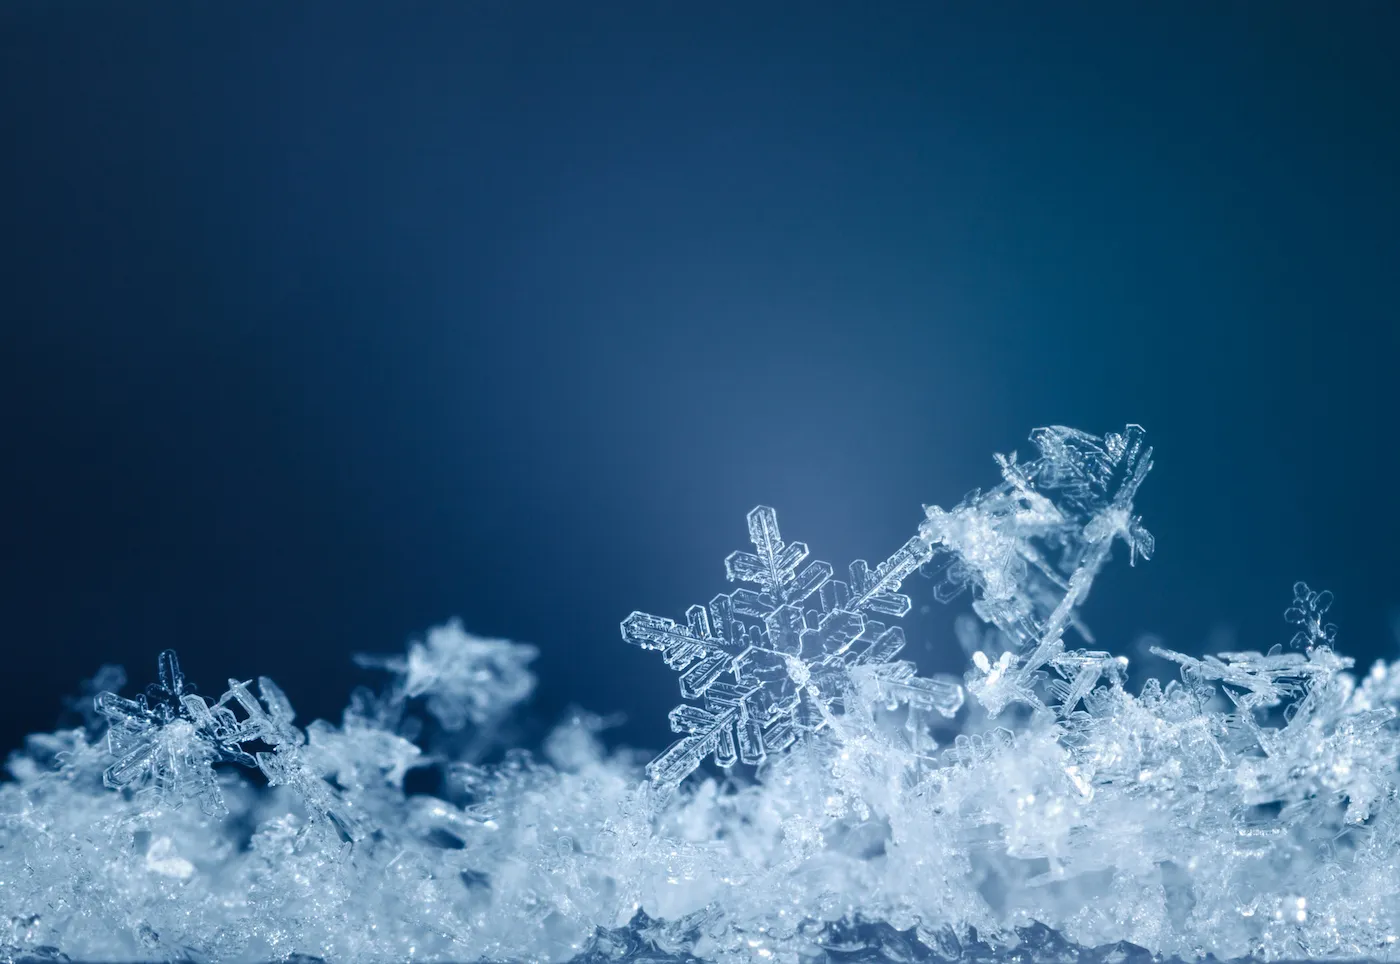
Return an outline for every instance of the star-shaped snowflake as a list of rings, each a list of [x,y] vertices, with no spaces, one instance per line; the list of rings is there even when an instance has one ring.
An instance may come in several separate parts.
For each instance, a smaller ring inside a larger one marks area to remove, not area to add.
[[[751,584],[687,609],[686,623],[636,611],[620,624],[625,641],[661,652],[666,665],[680,673],[680,693],[687,701],[670,712],[671,729],[683,736],[648,765],[653,782],[675,786],[711,753],[722,768],[740,761],[752,765],[791,745],[800,733],[821,730],[850,689],[850,668],[891,663],[906,643],[902,629],[871,617],[902,617],[912,602],[899,591],[903,580],[931,557],[932,549],[917,536],[873,569],[862,559],[850,564],[848,580],[835,580],[833,566],[821,561],[807,562],[808,546],[782,541],[774,509],[761,505],[747,514],[753,551],[735,551],[725,561],[728,579]],[[905,689],[913,668],[899,663],[898,684]]]

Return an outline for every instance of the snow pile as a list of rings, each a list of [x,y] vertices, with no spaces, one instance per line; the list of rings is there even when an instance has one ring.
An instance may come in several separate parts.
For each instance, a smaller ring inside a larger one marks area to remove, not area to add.
[[[1332,648],[1331,596],[1298,583],[1287,617],[1298,629],[1289,647],[1197,658],[1158,650],[1180,665],[1180,679],[1129,687],[1126,659],[1094,646],[1078,612],[1114,546],[1145,560],[1154,546],[1132,503],[1152,463],[1141,428],[1099,437],[1056,426],[1034,432],[1035,458],[998,457],[1002,482],[948,510],[930,506],[915,535],[874,567],[858,559],[842,574],[782,537],[772,508],[749,513],[751,549],[730,554],[725,573],[742,586],[687,611],[683,621],[636,612],[621,623],[625,641],[656,651],[678,676],[683,701],[669,716],[677,740],[652,761],[601,744],[602,720],[582,714],[558,727],[537,756],[513,749],[489,767],[477,763],[534,685],[532,648],[441,626],[401,657],[359,657],[391,676],[381,694],[357,693],[339,724],[297,725],[289,699],[270,679],[232,681],[216,700],[191,692],[171,651],[159,655],[157,681],[135,697],[118,696],[119,672],[100,674],[84,727],[31,736],[0,787],[0,958],[385,961],[392,960],[981,960],[1013,948],[1020,959],[1125,961],[1140,956],[1400,958],[1399,674],[1379,663],[1360,679]],[[970,665],[964,679],[924,678],[900,654],[911,576],[932,573],[940,600],[970,591],[972,613],[957,620]],[[404,775],[419,766],[442,769],[441,796],[405,794]]]

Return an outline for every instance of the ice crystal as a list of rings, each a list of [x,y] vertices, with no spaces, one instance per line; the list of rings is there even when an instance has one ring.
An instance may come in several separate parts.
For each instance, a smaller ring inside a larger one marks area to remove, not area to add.
[[[876,567],[853,563],[847,579],[781,537],[771,508],[750,514],[751,550],[730,555],[725,569],[742,586],[688,612],[684,622],[635,613],[622,624],[627,641],[656,650],[680,678],[684,702],[670,716],[681,737],[647,767],[641,754],[603,746],[606,719],[576,711],[533,752],[480,753],[503,742],[510,713],[531,692],[533,648],[441,626],[400,656],[360,658],[390,676],[382,692],[357,691],[339,723],[297,724],[289,699],[270,680],[232,681],[217,700],[197,695],[169,651],[158,657],[158,681],[136,696],[118,696],[124,677],[108,667],[88,687],[77,726],[30,737],[0,787],[0,959],[440,961],[989,961],[1142,962],[1166,958],[1400,958],[1400,672],[1379,662],[1362,675],[1335,649],[1330,595],[1297,583],[1286,616],[1293,643],[1197,656],[1154,647],[1178,678],[1133,680],[1126,659],[1094,642],[1081,612],[1092,583],[1117,546],[1134,562],[1153,549],[1133,503],[1152,462],[1139,427],[1099,437],[1060,427],[1036,430],[1034,458],[998,457],[1002,481],[946,510],[931,506],[917,534]],[[936,575],[939,599],[970,589],[972,612],[953,621],[969,663],[963,682],[921,677],[899,652],[916,569]],[[435,769],[434,795],[406,791],[407,773]],[[717,781],[707,758],[721,766],[762,762]]]
[[[470,723],[479,727],[499,719],[530,695],[536,680],[527,667],[538,654],[534,647],[496,639],[484,639],[467,634],[458,620],[429,631],[425,642],[412,641],[405,656],[380,657],[364,655],[354,657],[358,665],[386,670],[397,676],[397,697],[403,699],[426,697],[426,709],[448,731],[459,731]]]
[[[913,664],[893,660],[906,644],[903,629],[870,617],[875,614],[896,618],[908,612],[912,600],[900,592],[902,582],[932,556],[928,543],[915,536],[872,570],[864,559],[850,563],[848,581],[835,579],[830,563],[807,560],[807,544],[783,542],[774,509],[759,505],[747,515],[752,551],[733,551],[724,562],[728,578],[755,586],[716,595],[707,606],[690,606],[683,626],[667,618],[634,611],[622,624],[622,636],[628,643],[659,651],[668,667],[680,673],[680,693],[686,700],[703,700],[700,706],[683,703],[670,712],[672,730],[684,735],[647,766],[653,781],[668,786],[677,784],[711,754],[719,766],[762,763],[770,753],[783,751],[803,734],[823,729],[854,684],[849,671],[856,667],[882,668],[867,676],[882,695],[954,716],[963,699],[957,684],[914,678]]]
[[[1101,438],[1061,426],[1038,429],[1030,436],[1041,454],[1029,462],[1019,463],[1015,453],[996,457],[1005,481],[984,493],[976,491],[951,511],[930,505],[919,533],[927,543],[947,553],[946,578],[936,594],[948,602],[967,586],[974,588],[974,612],[997,629],[1006,648],[994,658],[980,649],[972,653],[974,670],[967,684],[993,717],[1013,701],[1040,708],[1044,705],[1037,692],[1048,668],[1061,678],[1048,688],[1062,715],[1071,713],[1101,677],[1117,675],[1127,662],[1104,652],[1064,651],[1064,633],[1072,627],[1089,643],[1093,639],[1077,614],[1118,538],[1129,547],[1130,562],[1151,557],[1155,541],[1133,512],[1133,498],[1152,465],[1141,426],[1129,425],[1123,434],[1111,433]]]
[[[248,689],[250,683],[229,679],[227,691],[212,705],[187,685],[173,649],[159,654],[158,679],[133,700],[109,691],[96,693],[95,708],[108,721],[107,742],[115,760],[101,774],[106,787],[131,791],[146,807],[179,806],[187,799],[196,798],[205,812],[219,817],[228,813],[214,764],[224,762],[259,770],[272,786],[285,785],[295,788],[311,812],[329,820],[346,839],[352,839],[356,822],[310,762],[324,735],[314,723],[310,731],[312,752],[301,749],[308,737],[293,724],[294,712],[288,698],[272,680],[262,676],[258,682],[259,699]],[[268,748],[249,753],[245,746],[257,743]]]
[[[1337,628],[1334,624],[1321,622],[1331,605],[1333,596],[1330,591],[1315,592],[1310,590],[1306,582],[1295,582],[1293,605],[1285,611],[1285,619],[1301,627],[1290,642],[1293,647],[1302,648],[1323,644],[1330,645],[1334,640]]]

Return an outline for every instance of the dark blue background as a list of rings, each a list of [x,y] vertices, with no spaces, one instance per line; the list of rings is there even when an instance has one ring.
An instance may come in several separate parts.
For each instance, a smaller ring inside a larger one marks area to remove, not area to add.
[[[723,587],[722,556],[745,541],[744,512],[759,501],[778,506],[785,531],[836,563],[888,553],[915,529],[923,501],[947,504],[997,476],[990,453],[1021,446],[1033,425],[1062,422],[1101,433],[1131,420],[1146,425],[1159,463],[1140,500],[1160,555],[1134,571],[1119,559],[1086,611],[1107,645],[1128,651],[1144,630],[1194,650],[1215,626],[1235,627],[1237,645],[1266,647],[1289,636],[1281,617],[1294,578],[1335,589],[1343,647],[1368,658],[1393,652],[1388,618],[1399,598],[1394,381],[1400,344],[1400,8],[1393,4],[445,3],[85,3],[30,0],[0,12],[0,320],[3,538],[4,744],[53,722],[61,696],[104,661],[122,661],[144,683],[159,649],[174,645],[207,691],[231,675],[275,674],[306,716],[336,714],[355,678],[350,653],[393,650],[427,626],[459,613],[473,630],[540,644],[538,716],[555,718],[569,702],[630,715],[623,738],[660,747],[675,683],[654,655],[624,646],[616,625],[634,607],[675,615]],[[912,619],[913,650],[927,670],[958,668],[948,608]]]

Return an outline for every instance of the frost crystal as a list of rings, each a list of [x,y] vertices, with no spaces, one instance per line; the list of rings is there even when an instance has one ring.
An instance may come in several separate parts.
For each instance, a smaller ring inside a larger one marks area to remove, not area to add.
[[[1196,656],[1156,647],[1178,678],[1134,680],[1126,659],[1096,646],[1080,613],[1093,580],[1119,546],[1133,563],[1153,548],[1132,503],[1152,463],[1140,427],[1099,437],[1057,426],[1035,431],[1036,458],[998,457],[1002,482],[946,510],[931,506],[917,534],[877,567],[854,562],[846,579],[781,537],[771,508],[749,514],[752,549],[729,556],[727,574],[744,585],[688,612],[684,623],[634,612],[622,633],[679,672],[684,702],[670,714],[680,739],[653,761],[602,745],[605,720],[579,710],[545,739],[539,753],[500,748],[512,710],[531,693],[533,647],[470,636],[456,623],[434,630],[400,657],[359,658],[391,675],[383,692],[356,691],[340,721],[297,725],[289,699],[270,680],[232,681],[217,701],[196,695],[170,651],[158,657],[158,681],[134,698],[118,695],[125,677],[110,666],[85,687],[79,726],[30,737],[0,785],[0,960],[391,961],[638,961],[812,964],[819,961],[1071,961],[1142,964],[1167,959],[1400,958],[1400,672],[1381,662],[1361,676],[1333,649],[1332,596],[1297,583],[1286,616],[1293,644]],[[900,654],[910,578],[921,567],[937,576],[939,599],[970,589],[973,614],[958,614],[952,633],[969,658],[964,684],[922,676]],[[702,773],[706,757],[763,765],[719,782]],[[409,771],[434,769],[433,795],[405,791]]]
[[[849,581],[835,580],[833,566],[820,560],[802,564],[810,552],[804,543],[783,543],[774,509],[759,505],[747,515],[753,552],[733,551],[725,561],[727,578],[755,586],[715,596],[707,607],[696,605],[687,610],[684,627],[670,619],[634,611],[621,625],[624,641],[660,651],[667,666],[679,673],[682,698],[703,701],[701,706],[682,703],[669,713],[673,732],[686,734],[647,766],[657,784],[675,786],[711,753],[719,767],[762,763],[769,754],[787,749],[800,735],[824,729],[853,685],[851,669],[882,667],[869,677],[878,692],[953,716],[963,700],[957,684],[914,678],[912,664],[893,661],[905,644],[904,630],[869,617],[874,614],[897,618],[908,612],[912,601],[899,591],[903,580],[931,557],[930,546],[915,536],[872,571],[864,559],[851,563]]]

